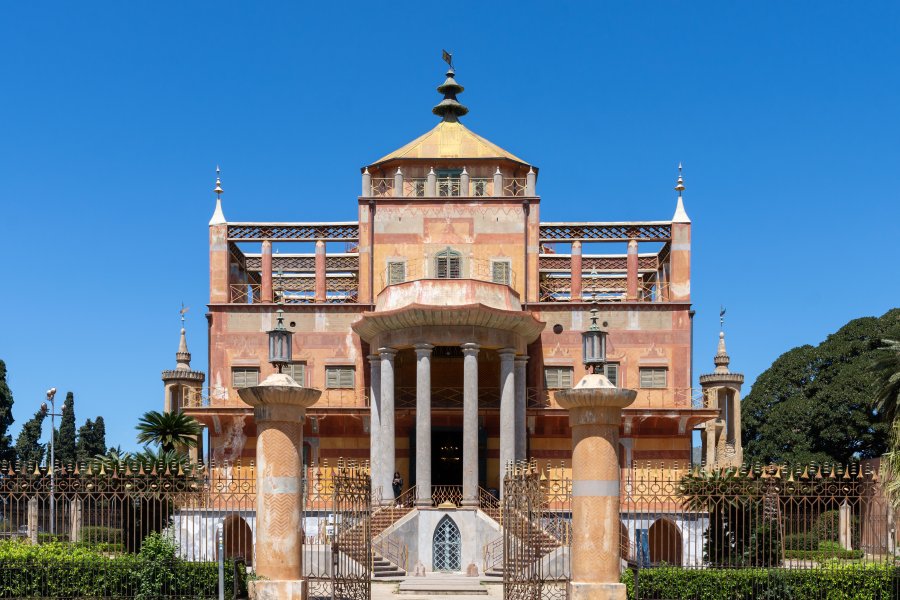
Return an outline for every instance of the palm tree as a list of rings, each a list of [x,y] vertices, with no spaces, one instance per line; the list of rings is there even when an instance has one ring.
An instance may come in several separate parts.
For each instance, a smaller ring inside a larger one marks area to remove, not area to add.
[[[201,433],[201,426],[195,419],[179,411],[162,413],[155,411],[148,411],[141,418],[136,428],[138,432],[137,441],[142,444],[150,443],[159,445],[163,453],[173,452],[179,447],[197,447],[197,438]]]
[[[879,387],[875,399],[875,406],[878,411],[887,421],[892,423],[896,420],[898,411],[900,407],[900,341],[887,339],[883,341],[885,345],[881,348],[882,352],[874,365],[874,370],[879,383]]]

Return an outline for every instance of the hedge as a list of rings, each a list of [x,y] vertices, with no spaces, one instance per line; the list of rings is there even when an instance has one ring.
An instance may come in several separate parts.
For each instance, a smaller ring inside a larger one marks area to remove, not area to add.
[[[170,597],[217,598],[218,568],[216,563],[195,563],[182,560],[177,556],[175,543],[154,533],[145,540],[140,554],[107,555],[91,547],[51,542],[34,546],[19,540],[0,541],[0,598],[42,597],[46,598],[99,597],[134,598],[141,600],[155,600]],[[232,597],[234,568],[230,561],[225,568],[227,597]],[[240,588],[245,589],[246,581],[239,581]]]
[[[668,567],[641,569],[637,570],[640,598],[678,599],[687,598],[701,598],[705,600],[748,600],[789,598],[793,600],[872,600],[893,598],[893,577],[900,572],[890,565],[843,564],[810,569],[775,569],[753,568],[718,569],[695,569]],[[627,585],[629,599],[635,599],[635,571],[625,570],[621,581]]]
[[[850,550],[842,549],[838,550],[828,549],[821,549],[817,550],[785,550],[785,559],[821,561],[832,559],[857,560],[863,558],[864,554],[862,550]]]

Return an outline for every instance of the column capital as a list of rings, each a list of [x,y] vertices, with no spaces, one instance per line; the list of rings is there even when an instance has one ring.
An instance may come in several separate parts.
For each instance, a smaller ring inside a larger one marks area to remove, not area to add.
[[[477,356],[480,349],[480,345],[476,343],[465,343],[460,346],[465,356]]]
[[[523,366],[528,363],[529,357],[530,356],[524,355],[520,355],[515,357],[515,361],[517,364],[517,366]]]
[[[367,355],[366,357],[372,364],[380,359],[380,354],[376,353],[372,353]]]
[[[378,349],[378,353],[382,361],[383,360],[388,360],[393,361],[398,351],[393,348],[384,347]]]
[[[515,358],[516,350],[513,348],[505,348],[497,350],[497,352],[501,359],[502,360],[510,360]]]
[[[418,343],[414,345],[417,357],[430,356],[434,347],[432,344],[424,343]]]

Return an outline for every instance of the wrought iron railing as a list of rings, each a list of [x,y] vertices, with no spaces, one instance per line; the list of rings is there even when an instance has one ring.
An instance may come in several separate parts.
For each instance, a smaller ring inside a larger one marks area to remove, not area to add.
[[[448,503],[456,506],[460,506],[462,501],[462,485],[432,485],[432,504],[436,507]]]

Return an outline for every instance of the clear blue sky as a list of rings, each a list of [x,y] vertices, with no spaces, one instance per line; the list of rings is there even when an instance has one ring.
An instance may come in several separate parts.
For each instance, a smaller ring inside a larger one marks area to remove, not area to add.
[[[161,369],[174,367],[180,302],[191,306],[187,325],[196,367],[204,368],[208,287],[207,223],[214,208],[214,167],[222,165],[225,215],[232,220],[354,220],[360,167],[434,126],[435,86],[442,81],[441,47],[453,51],[471,129],[539,166],[543,220],[669,219],[673,213],[675,166],[684,161],[687,210],[693,221],[693,298],[696,310],[696,373],[712,368],[720,303],[728,307],[728,342],[733,367],[753,379],[786,349],[819,341],[852,317],[881,314],[900,303],[897,263],[900,180],[900,5],[894,2],[624,2],[409,3],[7,2],[0,9],[0,240],[5,276],[0,297],[0,358],[6,360],[15,400],[15,435],[51,386],[75,392],[77,421],[104,414],[110,443],[135,448],[133,425],[142,412],[162,407]]]

